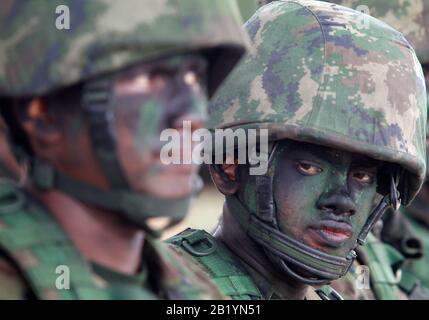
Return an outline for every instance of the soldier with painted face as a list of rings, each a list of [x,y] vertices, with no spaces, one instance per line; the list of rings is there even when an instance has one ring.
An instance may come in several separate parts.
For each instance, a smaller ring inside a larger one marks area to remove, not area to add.
[[[29,167],[29,178],[23,188],[9,182],[0,185],[0,299],[36,298],[41,299],[184,299],[221,298],[221,294],[202,272],[182,259],[156,239],[157,233],[149,224],[150,218],[165,217],[172,224],[180,220],[186,213],[190,200],[196,189],[197,166],[162,165],[159,155],[161,130],[176,127],[181,133],[182,121],[189,120],[194,130],[204,124],[207,101],[244,53],[246,42],[240,27],[237,9],[233,1],[185,0],[148,1],[144,0],[38,1],[8,1],[0,3],[0,107],[8,129],[10,145],[16,158]],[[69,28],[60,27],[69,22]]]
[[[221,88],[210,109],[210,127],[221,129],[267,129],[270,142],[267,173],[260,175],[249,175],[251,164],[226,163],[211,165],[212,178],[217,187],[225,196],[222,220],[213,235],[201,230],[186,230],[168,241],[185,256],[192,255],[195,264],[204,265],[215,282],[225,293],[236,299],[274,299],[331,298],[336,296],[335,291],[319,287],[346,275],[353,263],[356,247],[364,243],[371,229],[388,207],[409,203],[422,185],[425,171],[426,94],[423,74],[413,49],[401,34],[381,21],[370,17],[370,28],[360,29],[361,13],[338,5],[315,1],[277,1],[261,8],[244,25],[252,40],[250,53]]]
[[[333,285],[343,294],[350,297],[388,299],[398,297],[398,290],[403,292],[411,299],[429,298],[429,291],[422,289],[419,282],[429,287],[427,267],[429,252],[429,235],[427,227],[428,215],[428,201],[424,200],[427,187],[425,182],[421,191],[408,208],[402,207],[400,211],[406,215],[389,210],[384,217],[383,222],[379,227],[378,237],[371,235],[371,241],[359,252],[358,259],[361,263],[368,265],[371,277],[371,290],[357,290],[353,284],[355,280],[352,274]],[[357,1],[353,0],[333,0],[332,2],[364,11],[369,14],[384,21],[404,34],[415,50],[418,58],[422,65],[426,80],[426,88],[429,84],[429,0],[390,1],[370,0]]]

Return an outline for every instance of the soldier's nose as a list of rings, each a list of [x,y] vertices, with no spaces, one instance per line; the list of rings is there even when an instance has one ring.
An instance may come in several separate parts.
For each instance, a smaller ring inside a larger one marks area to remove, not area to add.
[[[322,196],[317,205],[320,210],[329,211],[337,215],[344,215],[351,216],[356,213],[356,207],[355,203],[348,193],[343,191],[335,192],[329,194],[325,196]]]

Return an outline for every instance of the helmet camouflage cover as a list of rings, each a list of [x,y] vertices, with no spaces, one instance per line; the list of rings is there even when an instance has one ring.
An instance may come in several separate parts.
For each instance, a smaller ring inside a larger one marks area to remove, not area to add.
[[[402,34],[377,19],[370,17],[368,28],[359,23],[362,15],[353,10],[329,3],[317,1],[276,1],[260,9],[244,24],[252,40],[251,52],[227,80],[212,104],[210,111],[210,128],[268,128],[271,139],[291,139],[323,145],[369,156],[375,159],[400,165],[406,171],[399,183],[403,204],[407,204],[421,187],[425,173],[425,159],[426,93],[423,72],[414,51]]]
[[[414,48],[421,63],[429,66],[429,0],[332,0],[331,2],[339,4],[356,9],[362,8],[369,11],[369,14],[386,22],[404,34],[404,35]],[[429,172],[426,172],[426,179],[429,179]],[[426,80],[427,88],[429,82]],[[427,138],[429,131],[427,130]],[[429,162],[427,159],[427,167]],[[428,75],[425,76],[428,79]],[[429,98],[428,105],[429,107]]]
[[[172,53],[197,50],[216,49],[209,55],[213,62],[209,67],[209,92],[211,95],[242,55],[246,45],[241,28],[241,20],[235,0],[214,1],[210,0],[121,0],[94,0],[90,1],[74,0],[57,0],[15,1],[0,1],[0,96],[28,96],[41,95],[103,73],[111,72],[135,63]],[[59,16],[55,11],[59,5],[65,5],[69,8],[70,26],[69,30],[56,28],[56,22]]]
[[[358,10],[366,6],[369,14],[387,23],[404,34],[404,35],[414,48],[422,64],[429,64],[429,0],[332,0],[331,2],[352,8]]]

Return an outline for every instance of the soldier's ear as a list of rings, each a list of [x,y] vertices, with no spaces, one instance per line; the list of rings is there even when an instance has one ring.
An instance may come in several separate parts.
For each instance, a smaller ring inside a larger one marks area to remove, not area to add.
[[[238,178],[238,166],[237,162],[232,164],[221,164],[217,165],[215,164],[209,166],[209,170],[213,181],[216,186],[221,193],[225,195],[232,195],[238,192],[239,188],[240,182]]]

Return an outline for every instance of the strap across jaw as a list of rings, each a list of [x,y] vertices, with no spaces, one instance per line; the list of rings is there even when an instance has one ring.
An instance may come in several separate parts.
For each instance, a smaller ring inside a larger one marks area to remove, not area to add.
[[[229,209],[238,220],[249,236],[262,247],[272,262],[281,270],[297,281],[311,285],[320,285],[328,283],[346,274],[351,266],[356,255],[353,249],[350,251],[346,258],[336,256],[328,254],[307,245],[286,235],[276,227],[259,218],[256,214],[251,212],[238,198],[232,196],[227,198],[227,204]],[[296,268],[305,272],[294,271]]]
[[[114,117],[114,112],[112,104],[112,77],[107,76],[100,79],[91,80],[84,84],[82,102],[82,107],[88,120],[89,129],[92,146],[95,151],[98,160],[105,175],[108,179],[112,187],[120,189],[130,190],[127,180],[122,169],[118,158]]]
[[[382,216],[386,210],[390,207],[396,212],[399,208],[401,203],[399,191],[397,189],[397,182],[395,178],[391,174],[390,181],[390,193],[384,196],[378,205],[374,209],[363,227],[357,239],[357,243],[360,245],[364,245],[367,237],[369,233],[377,221],[379,221]]]
[[[65,175],[58,171],[49,164],[36,158],[33,163],[33,168],[31,172],[34,184],[41,190],[50,190],[54,189],[59,190],[82,201],[107,210],[120,213],[125,218],[150,234],[158,237],[161,231],[181,221],[185,215],[189,206],[190,201],[189,197],[169,200],[131,191],[116,189],[105,190],[83,183]],[[149,227],[146,223],[148,219],[162,216],[170,218],[170,223],[158,232]]]
[[[244,229],[253,240],[262,246],[267,255],[274,264],[293,279],[299,282],[311,285],[321,285],[326,284],[343,276],[348,272],[356,256],[355,248],[359,245],[363,245],[368,234],[374,225],[382,216],[388,207],[398,208],[400,204],[399,193],[397,189],[398,182],[392,173],[390,183],[390,193],[384,196],[378,205],[374,208],[358,236],[356,244],[348,253],[346,257],[331,255],[311,247],[284,234],[279,228],[275,212],[275,205],[272,192],[273,181],[272,170],[268,170],[268,174],[255,177],[256,197],[256,210],[251,210],[235,196],[227,196],[227,204],[230,210]],[[277,144],[273,147],[268,166],[272,165],[272,156]]]

